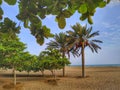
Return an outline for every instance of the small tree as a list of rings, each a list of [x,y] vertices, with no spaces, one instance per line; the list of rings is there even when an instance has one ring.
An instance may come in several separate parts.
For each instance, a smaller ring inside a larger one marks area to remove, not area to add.
[[[20,62],[21,62],[20,60],[21,52],[22,54],[24,50],[26,47],[25,48],[25,44],[22,43],[17,36],[18,32],[19,34],[20,27],[15,25],[17,24],[16,23],[11,21],[10,19],[6,18],[5,18],[3,22],[0,22],[0,47],[1,51],[0,49],[0,54],[3,60],[2,61],[2,66],[6,67],[7,68],[13,68],[14,76],[14,85],[16,85],[16,75],[15,70],[16,72],[16,67],[19,66]]]
[[[16,75],[15,70],[16,72],[17,67],[21,66],[21,61],[22,63],[21,59],[22,57],[21,53],[22,55],[24,48],[25,50],[25,46],[21,41],[20,43],[19,39],[15,40],[11,40],[4,42],[3,47],[4,45],[5,50],[4,53],[6,53],[4,60],[4,61],[3,65],[7,68],[12,68],[13,69],[14,77],[14,85],[16,85]]]
[[[60,54],[59,50],[53,49],[49,49],[46,51],[44,51],[40,53],[39,58],[40,58],[42,63],[44,64],[41,64],[45,66],[42,66],[46,69],[47,69],[51,71],[53,76],[56,77],[55,71],[56,69],[60,69],[64,67],[64,65],[67,65],[71,63],[69,61],[66,57],[62,58],[61,52]]]
[[[29,52],[24,52],[22,57],[21,60],[22,61],[24,62],[21,62],[21,66],[16,69],[19,71],[24,71],[28,72],[28,76],[29,74],[29,72],[33,70],[34,70],[34,64],[36,61],[36,59],[37,57],[33,55],[29,54]]]

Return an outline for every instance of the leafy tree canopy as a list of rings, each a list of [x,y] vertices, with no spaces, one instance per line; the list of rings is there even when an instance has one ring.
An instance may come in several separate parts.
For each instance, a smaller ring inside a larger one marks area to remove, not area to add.
[[[102,48],[95,43],[102,43],[102,41],[101,40],[93,39],[91,38],[95,38],[94,37],[99,35],[99,31],[93,32],[92,31],[92,27],[88,28],[87,29],[87,25],[83,26],[78,23],[77,22],[75,26],[74,24],[71,28],[73,29],[68,31],[67,32],[70,43],[72,43],[73,47],[72,46],[70,53],[71,51],[74,56],[78,56],[82,53],[80,52],[79,54],[79,50],[80,51],[82,47],[82,43],[84,42],[84,48],[88,46],[91,50],[93,52],[94,52],[98,53],[98,49],[100,49]],[[71,42],[72,41],[74,42]]]
[[[19,33],[20,27],[15,25],[17,24],[16,23],[7,18],[4,18],[3,22],[0,22],[0,56],[2,59],[0,61],[1,61],[3,65],[11,67],[11,65],[18,65],[21,57],[21,55],[24,51],[26,48],[24,43],[20,42],[20,41],[17,35]]]
[[[60,50],[55,49],[51,49],[49,48],[48,50],[41,52],[38,58],[39,59],[41,63],[43,63],[45,69],[53,70],[54,69],[60,69],[64,67],[64,65],[67,65],[71,63],[69,61],[66,57],[62,58],[62,54],[58,51]]]
[[[14,39],[18,36],[16,35],[20,33],[20,26],[16,26],[16,25],[17,24],[8,18],[4,18],[3,22],[0,22],[0,40],[7,39]]]
[[[17,16],[18,19],[23,21],[24,22],[24,26],[27,27],[29,24],[29,22],[35,24],[39,23],[39,26],[43,25],[41,24],[41,20],[45,18],[46,16],[52,14],[50,15],[55,15],[56,17],[56,21],[58,22],[58,26],[62,29],[65,27],[66,23],[66,18],[70,18],[70,16],[71,16],[77,11],[81,14],[80,19],[81,20],[89,19],[88,20],[88,21],[91,25],[93,23],[92,20],[91,16],[93,16],[97,7],[98,7],[102,8],[106,6],[106,4],[111,0],[20,0],[19,3],[19,14]]]
[[[80,14],[80,20],[82,20],[82,21],[87,19],[90,24],[94,23],[93,22],[91,17],[95,15],[94,14],[96,10],[98,7],[102,8],[106,6],[106,4],[110,2],[110,0],[4,0],[0,0],[0,5],[2,5],[2,2],[5,2],[9,4],[10,5],[15,5],[17,1],[18,1],[19,9],[19,14],[17,16],[18,19],[24,22],[24,27],[29,28],[31,32],[32,35],[36,37],[38,43],[41,45],[44,43],[44,39],[53,36],[50,32],[50,29],[47,27],[42,25],[42,20],[48,15],[52,15],[56,16],[55,22],[56,21],[57,21],[59,28],[63,29],[66,25],[66,18],[70,18],[76,11]],[[0,19],[2,19],[3,11],[1,7],[0,10]]]

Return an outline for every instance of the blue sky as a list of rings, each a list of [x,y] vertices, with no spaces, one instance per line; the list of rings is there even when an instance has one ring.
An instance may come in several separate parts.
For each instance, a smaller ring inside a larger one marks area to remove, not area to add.
[[[88,64],[120,64],[120,13],[119,8],[120,10],[120,4],[119,0],[111,0],[113,1],[104,8],[99,8],[97,9],[95,14],[93,17],[94,24],[92,25],[93,27],[93,31],[100,31],[100,36],[96,37],[96,38],[101,40],[105,43],[99,45],[103,48],[102,49],[101,51],[100,49],[98,54],[94,53],[91,52],[89,48],[86,48],[85,59],[86,59],[85,63]],[[29,30],[26,29],[22,27],[21,32],[19,35],[20,38],[22,42],[26,43],[27,47],[27,50],[32,54],[39,55],[40,52],[46,48],[46,45],[44,45],[52,39],[47,39],[45,40],[45,44],[41,46],[37,44],[35,38],[30,34]],[[71,18],[67,19],[67,24],[65,28],[66,29],[60,30],[58,26],[54,19],[55,19],[55,17],[50,15],[46,17],[47,18],[43,20],[43,24],[47,25],[51,30],[52,34],[53,33],[65,32],[67,30],[71,30],[71,25],[75,25],[77,21],[78,22],[83,25],[84,25],[87,23],[89,25],[87,22],[88,21],[80,21],[79,18],[79,14],[76,12]],[[5,3],[2,6],[2,7],[5,11],[4,13],[4,17],[8,17],[12,19],[14,21],[18,23],[20,23],[21,22],[17,20],[15,16],[18,12],[17,5],[13,6],[10,6]],[[70,60],[72,64],[76,65],[81,64],[81,57],[77,58],[72,57],[72,54]]]

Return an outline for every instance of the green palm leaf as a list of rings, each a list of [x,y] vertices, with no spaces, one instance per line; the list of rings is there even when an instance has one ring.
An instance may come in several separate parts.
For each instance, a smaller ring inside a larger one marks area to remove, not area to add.
[[[92,27],[88,28],[87,29],[87,25],[83,26],[82,27],[79,23],[75,23],[77,24],[70,27],[72,27],[72,30],[67,31],[67,32],[69,39],[71,39],[72,42],[68,42],[73,44],[70,45],[74,45],[70,47],[73,47],[69,50],[72,51],[72,55],[73,53],[75,57],[75,53],[77,57],[78,55],[76,53],[77,51],[80,55],[81,52],[80,51],[81,45],[82,47],[81,43],[84,42],[85,43],[85,47],[89,46],[88,47],[92,50],[90,51],[95,52],[97,53],[99,48],[100,50],[101,48],[95,43],[102,43],[102,41],[94,39],[95,40],[91,40],[91,38],[92,38],[99,35],[99,31],[93,32],[92,34]]]

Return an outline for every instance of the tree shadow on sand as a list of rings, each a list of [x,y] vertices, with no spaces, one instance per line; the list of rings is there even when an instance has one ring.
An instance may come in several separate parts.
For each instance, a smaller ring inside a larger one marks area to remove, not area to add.
[[[2,86],[4,88],[2,89],[9,90],[22,90],[23,84],[19,82],[18,81],[14,87],[14,84],[10,82],[8,83],[7,83]]]

